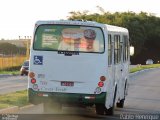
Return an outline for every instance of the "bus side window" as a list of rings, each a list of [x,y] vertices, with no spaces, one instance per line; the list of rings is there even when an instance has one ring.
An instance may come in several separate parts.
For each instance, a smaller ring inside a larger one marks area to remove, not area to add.
[[[108,65],[111,65],[112,63],[112,49],[111,45],[112,43],[111,38],[111,34],[109,34],[108,37]]]
[[[123,56],[123,60],[124,62],[128,60],[129,54],[129,47],[128,36],[124,35],[123,38],[124,44],[124,48],[123,52],[124,50]]]
[[[121,59],[121,50],[120,39],[120,35],[118,35],[118,63],[120,63]]]
[[[117,64],[120,62],[121,58],[121,54],[120,51],[121,53],[120,46],[120,35],[114,35],[114,63]]]

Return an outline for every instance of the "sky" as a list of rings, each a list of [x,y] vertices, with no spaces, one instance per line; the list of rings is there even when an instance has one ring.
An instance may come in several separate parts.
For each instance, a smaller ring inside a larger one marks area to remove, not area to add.
[[[160,4],[159,0],[108,0],[0,0],[0,39],[18,39],[20,35],[22,39],[25,36],[33,36],[33,31],[35,22],[39,20],[53,20],[66,19],[70,15],[69,12],[74,11],[81,11],[88,10],[93,13],[98,12],[98,8],[95,6],[99,6],[101,7],[106,11],[113,13],[114,12],[123,12],[132,11],[138,13],[142,11],[145,12],[153,14],[159,17],[160,17]]]

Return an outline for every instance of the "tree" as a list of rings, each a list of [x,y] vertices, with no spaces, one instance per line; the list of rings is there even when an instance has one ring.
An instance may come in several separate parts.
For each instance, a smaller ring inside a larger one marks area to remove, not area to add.
[[[9,55],[13,55],[25,53],[26,49],[26,48],[21,47],[17,47],[17,46],[6,42],[2,42],[1,44],[0,42],[0,54]]]
[[[158,53],[160,50],[160,18],[153,15],[145,12],[141,12],[138,14],[131,11],[125,12],[121,12],[123,13],[118,12],[112,13],[104,11],[105,10],[101,7],[97,6],[98,10],[99,8],[100,13],[95,13],[89,14],[89,12],[79,12],[81,11],[75,12],[70,12],[71,16],[67,19],[73,19],[71,20],[78,19],[82,19],[92,21],[119,26],[124,27],[128,29],[130,34],[130,42],[135,48],[135,54],[132,58],[131,56],[131,63],[138,64],[145,64],[145,60],[149,58],[155,59],[153,60],[156,61],[160,60],[160,54],[155,54]]]

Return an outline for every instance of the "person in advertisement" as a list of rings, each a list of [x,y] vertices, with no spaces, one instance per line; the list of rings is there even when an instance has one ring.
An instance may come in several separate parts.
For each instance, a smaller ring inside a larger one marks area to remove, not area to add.
[[[90,52],[93,52],[94,50],[94,44],[96,36],[96,32],[94,30],[90,29],[87,29],[83,30],[85,29],[75,28],[65,28],[67,29],[63,29],[62,34],[62,40],[60,44],[59,45],[59,50],[74,51]]]

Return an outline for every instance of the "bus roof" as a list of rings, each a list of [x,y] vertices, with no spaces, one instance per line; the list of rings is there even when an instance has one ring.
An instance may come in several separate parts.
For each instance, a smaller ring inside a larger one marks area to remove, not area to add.
[[[74,25],[82,25],[95,26],[102,26],[102,24],[92,21],[86,21],[72,20],[50,20],[46,21],[37,21],[36,23],[37,25],[46,24],[66,24],[69,25],[67,24]]]
[[[115,32],[123,32],[128,33],[128,30],[125,28],[112,25],[105,24],[107,28],[108,31]]]
[[[80,25],[95,26],[102,27],[106,27],[108,31],[115,32],[123,32],[128,33],[128,30],[125,28],[112,25],[104,24],[93,21],[89,21],[79,20],[49,20],[45,21],[37,21],[36,24],[38,26],[44,24],[64,24],[69,25],[67,24],[74,25]]]

